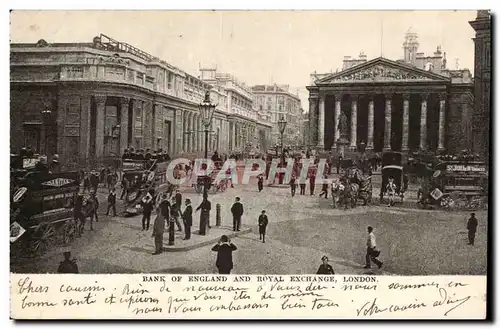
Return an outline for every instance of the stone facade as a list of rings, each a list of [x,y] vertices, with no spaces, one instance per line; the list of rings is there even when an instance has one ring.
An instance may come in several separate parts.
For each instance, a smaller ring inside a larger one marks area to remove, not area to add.
[[[295,145],[300,144],[303,139],[302,134],[302,108],[300,98],[296,95],[290,92],[290,87],[287,85],[278,85],[257,85],[252,87],[252,91],[255,96],[255,105],[261,111],[267,112],[270,116],[272,127],[272,141],[275,145],[281,143],[281,137],[278,125],[278,121],[283,116],[287,123],[283,138],[284,145]]]
[[[468,122],[473,104],[473,87],[471,73],[467,70],[446,70],[446,61],[439,47],[434,56],[435,61],[427,65],[422,64],[422,53],[416,53],[418,46],[415,39],[407,38],[404,45],[405,60],[395,61],[380,57],[366,62],[365,57],[353,64],[350,61],[347,69],[332,74],[313,74],[313,83],[307,87],[310,96],[309,129],[311,143],[320,150],[337,149],[341,143],[355,151],[361,143],[365,144],[367,150],[378,152],[391,150],[404,152],[420,150],[441,152],[446,151],[454,152],[467,148],[470,138],[457,138],[456,131],[470,131]],[[340,129],[341,117],[348,118],[348,122]]]
[[[487,157],[489,153],[489,140],[491,128],[490,118],[491,116],[491,27],[491,15],[489,11],[483,10],[478,11],[476,20],[469,22],[476,32],[476,35],[474,39],[475,49],[474,89],[475,100],[473,127],[473,149],[477,152]]]
[[[211,85],[169,64],[124,43],[118,47],[106,36],[95,37],[93,43],[68,44],[49,44],[45,42],[34,44],[11,44],[11,74],[10,78],[11,92],[11,152],[17,152],[21,147],[30,146],[38,153],[50,156],[57,153],[65,164],[83,165],[98,162],[103,159],[119,157],[125,148],[154,149],[162,148],[174,156],[189,154],[204,154],[204,134],[199,106],[203,100],[206,90],[210,90],[211,98],[217,101],[222,93],[213,89]],[[215,112],[210,133],[209,151],[230,152],[235,150],[229,142],[230,136],[229,122],[234,118],[221,103]],[[247,130],[252,133],[258,128],[269,134],[271,125],[258,120],[238,117],[234,121],[238,124],[252,123],[255,130]],[[265,144],[266,140],[254,139]]]

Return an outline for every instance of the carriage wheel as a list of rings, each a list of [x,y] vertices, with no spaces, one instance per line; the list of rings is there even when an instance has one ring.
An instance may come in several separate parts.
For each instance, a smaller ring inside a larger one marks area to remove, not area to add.
[[[44,254],[51,246],[55,244],[55,241],[57,237],[56,231],[54,227],[48,223],[42,223],[35,229],[30,245],[31,253],[40,255]]]
[[[62,231],[62,240],[65,245],[69,244],[75,239],[76,231],[76,221],[72,218],[65,222],[63,226]]]

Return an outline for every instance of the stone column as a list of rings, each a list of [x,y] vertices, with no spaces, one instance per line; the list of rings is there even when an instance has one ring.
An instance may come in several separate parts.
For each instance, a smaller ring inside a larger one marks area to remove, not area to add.
[[[374,101],[373,96],[370,96],[368,107],[368,127],[367,146],[366,150],[373,150],[374,148]]]
[[[124,150],[129,147],[128,146],[128,125],[129,103],[129,99],[127,98],[122,98],[124,97],[120,98],[120,123],[119,121],[120,127],[120,154],[123,154]]]
[[[391,149],[391,132],[392,106],[391,99],[392,95],[387,95],[386,93],[385,98],[385,117],[384,138],[384,145],[383,150],[386,151],[390,151]]]
[[[191,112],[189,112],[188,115],[188,120],[187,133],[188,131],[187,138],[187,150],[188,152],[192,152],[192,139],[193,131],[192,126],[193,120],[193,116]]]
[[[183,111],[183,121],[182,140],[182,152],[187,152],[188,150],[188,133],[187,135],[188,129],[188,112],[184,110]]]
[[[325,124],[325,96],[324,94],[320,94],[319,101],[319,107],[318,128],[318,143],[317,145],[318,149],[323,150],[324,148],[324,142],[325,130],[324,132]]]
[[[199,139],[200,135],[199,128],[199,119],[198,115],[195,115],[194,123],[194,127],[195,145],[195,151],[198,152],[200,151],[200,146]]]
[[[317,118],[316,113],[318,100],[317,95],[312,95],[309,99],[309,113],[308,118],[309,116],[308,143],[308,147],[313,145],[317,142],[317,138],[316,140],[318,130],[317,127]]]
[[[402,129],[402,148],[401,146],[402,151],[408,151],[409,149],[408,142],[409,144],[409,95],[404,93],[403,98],[403,108]]]
[[[353,95],[352,97],[351,110],[351,131],[350,146],[351,150],[355,151],[357,147],[357,99],[358,95]]]
[[[421,107],[420,128],[420,149],[422,150],[426,150],[427,148],[427,103],[428,95],[426,94],[422,94]]]
[[[105,105],[107,97],[105,96],[95,96],[96,108],[96,159],[102,158],[104,154],[105,124]]]
[[[92,104],[91,103],[92,97],[85,95],[81,97],[82,106],[81,110],[80,133],[80,160],[82,165],[86,164],[89,158],[90,144],[90,135],[89,131],[90,127],[90,112]],[[61,143],[58,139],[58,146],[63,145],[61,140]]]
[[[334,145],[340,138],[340,130],[338,129],[339,119],[340,121],[341,103],[341,97],[343,97],[339,94],[338,94],[336,95],[335,96],[335,100],[334,119],[334,134],[335,138],[334,141]]]
[[[151,101],[144,101],[143,104],[143,115],[142,136],[143,136],[142,143],[142,147],[144,150],[148,148],[151,148],[151,125],[152,109],[152,105]]]
[[[440,94],[440,98],[439,117],[438,138],[438,151],[441,151],[445,149],[444,145],[445,131],[445,112],[446,98],[446,94]]]

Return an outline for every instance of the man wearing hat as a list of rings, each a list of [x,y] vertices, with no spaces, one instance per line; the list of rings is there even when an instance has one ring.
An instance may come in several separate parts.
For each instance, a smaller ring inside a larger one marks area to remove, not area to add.
[[[149,230],[151,215],[153,208],[153,199],[150,193],[148,192],[145,197],[141,200],[141,204],[143,208],[142,228],[143,232],[145,230]]]
[[[57,273],[62,274],[78,274],[79,272],[77,264],[75,259],[70,259],[71,257],[71,252],[67,251],[65,251],[64,253],[63,251],[64,259],[60,264],[58,268]]]
[[[219,274],[229,274],[233,268],[232,253],[234,251],[238,248],[232,243],[228,236],[223,235],[218,242],[218,244],[214,246],[211,250],[217,252],[216,266],[219,270]]]
[[[170,202],[169,202],[166,194],[164,193],[161,197],[161,201],[158,208],[158,214],[155,220],[153,228],[153,233],[155,244],[155,251],[152,255],[157,255],[163,253],[163,238],[165,223],[169,218],[170,206]]]
[[[259,230],[260,240],[262,240],[263,243],[265,243],[265,238],[266,230],[268,223],[268,218],[264,209],[262,212],[258,219]]]
[[[328,257],[326,256],[321,257],[322,263],[319,268],[316,274],[321,275],[333,275],[335,274],[333,269],[331,265],[328,264]]]
[[[183,214],[182,212],[182,217],[184,225],[185,231],[185,236],[184,240],[189,240],[191,236],[192,218],[192,208],[190,199],[186,199],[185,201],[186,209],[185,207]]]

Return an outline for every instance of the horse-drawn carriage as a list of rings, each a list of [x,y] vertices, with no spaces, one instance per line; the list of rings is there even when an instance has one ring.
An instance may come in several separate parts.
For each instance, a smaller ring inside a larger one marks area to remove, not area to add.
[[[125,215],[131,216],[136,215],[142,212],[141,202],[145,195],[153,189],[156,194],[164,192],[169,192],[174,185],[169,184],[167,177],[167,170],[169,163],[168,161],[162,162],[158,162],[158,160],[128,160],[123,162],[123,176],[122,180],[126,179],[128,182],[127,192],[125,196]]]
[[[382,203],[384,199],[384,195],[388,195],[388,190],[389,182],[392,178],[392,181],[395,186],[394,195],[400,197],[401,202],[403,202],[404,194],[408,188],[408,179],[405,173],[403,166],[403,160],[402,153],[398,152],[385,152],[382,156],[382,168],[381,172],[382,176],[382,182],[380,192],[380,203]]]
[[[467,159],[444,161],[437,164],[432,175],[428,175],[421,186],[418,194],[419,204],[425,207],[430,205],[453,208],[462,204],[464,208],[475,209],[474,204],[488,194],[488,175],[486,163],[481,161],[470,161]]]
[[[39,255],[47,251],[54,245],[71,243],[77,235],[77,225],[74,214],[74,208],[79,187],[80,179],[78,172],[47,173],[32,171],[19,180],[15,192],[11,194],[10,221],[10,232],[11,250],[17,257]]]
[[[364,175],[362,170],[355,167],[351,167],[345,171],[343,176],[340,177],[338,181],[332,184],[332,189],[333,207],[342,206],[346,209],[349,207],[354,208],[360,199],[364,206],[372,202],[372,175]]]
[[[219,175],[221,170],[223,166],[223,161],[217,161],[212,163],[212,169],[208,175],[202,175],[197,177],[196,182],[193,186],[194,186],[196,193],[201,194],[204,190],[206,185],[206,190],[208,191],[212,190],[216,192],[223,192],[227,189],[228,185],[228,178],[220,179]],[[206,164],[203,164],[201,169],[205,171],[207,170]]]

